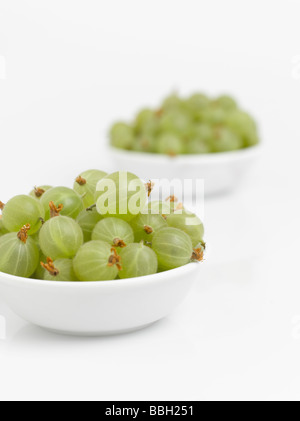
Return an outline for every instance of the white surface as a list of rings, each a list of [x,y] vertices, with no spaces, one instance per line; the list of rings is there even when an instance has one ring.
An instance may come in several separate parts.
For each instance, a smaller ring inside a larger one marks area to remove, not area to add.
[[[0,398],[8,399],[300,399],[300,292],[299,247],[300,223],[299,175],[300,129],[299,123],[300,91],[299,0],[263,1],[181,1],[171,0],[144,2],[136,0],[102,2],[56,1],[0,1],[0,56],[5,56],[5,79],[0,77],[1,201],[15,194],[28,191],[36,183],[71,184],[75,174],[89,167],[110,168],[108,156],[100,143],[110,122],[117,117],[128,117],[143,104],[156,104],[170,89],[178,87],[183,94],[199,88],[215,94],[221,91],[231,92],[260,120],[265,149],[255,177],[239,191],[227,196],[213,198],[205,202],[205,221],[211,253],[193,290],[183,305],[170,317],[146,330],[123,336],[95,339],[62,338],[29,325],[19,319],[0,301]]]
[[[77,282],[69,283],[38,280],[14,277],[0,272],[0,296],[17,315],[37,326],[59,333],[83,336],[96,336],[118,334],[137,330],[156,322],[171,314],[183,301],[197,278],[201,267],[194,262],[183,267],[153,275],[131,279],[96,282]]]

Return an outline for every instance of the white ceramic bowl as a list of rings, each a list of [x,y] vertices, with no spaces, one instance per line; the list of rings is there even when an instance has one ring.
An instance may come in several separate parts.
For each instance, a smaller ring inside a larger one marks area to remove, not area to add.
[[[171,180],[175,179],[186,180],[193,180],[200,179],[204,180],[205,194],[209,195],[231,190],[237,187],[244,177],[249,171],[260,153],[261,145],[237,151],[212,154],[198,155],[184,155],[176,157],[170,157],[163,155],[146,153],[132,152],[110,147],[111,158],[115,165],[116,170],[131,171],[143,179],[148,180],[152,177]],[[192,190],[185,192],[188,195],[195,195]]]
[[[201,266],[196,263],[192,263],[182,267],[166,272],[144,277],[121,280],[84,283],[68,283],[36,280],[17,277],[5,274],[0,272],[0,294],[15,313],[27,321],[39,326],[59,333],[88,336],[92,336],[124,333],[142,328],[163,318],[172,312],[185,298]]]

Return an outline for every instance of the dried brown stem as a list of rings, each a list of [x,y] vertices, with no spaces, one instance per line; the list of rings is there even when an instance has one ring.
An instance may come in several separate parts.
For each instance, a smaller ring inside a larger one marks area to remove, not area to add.
[[[0,210],[2,211],[4,209],[5,205],[4,203],[0,201]]]
[[[155,184],[149,180],[149,182],[145,184],[146,190],[148,194],[148,196],[149,198],[153,190]]]
[[[109,267],[113,267],[115,265],[117,266],[118,270],[122,270],[121,262],[121,258],[117,253],[116,249],[114,248],[112,248],[111,251],[113,254],[109,257],[108,264]]]
[[[204,257],[204,251],[202,247],[196,249],[195,250],[194,248],[191,260],[195,261],[199,261],[199,262],[203,261]]]
[[[156,109],[155,116],[159,118],[164,114],[164,112],[163,108],[161,108],[157,110]]]
[[[34,189],[34,193],[37,198],[43,197],[42,196],[45,192],[45,190],[41,188],[35,186]]]
[[[63,210],[63,206],[61,203],[57,208],[55,205],[53,201],[52,200],[49,204],[50,210],[50,216],[51,218],[59,216],[61,211]]]
[[[113,241],[114,248],[115,247],[123,248],[127,246],[125,242],[119,238],[115,238]]]
[[[178,198],[176,196],[172,195],[173,196],[169,196],[165,201],[167,202],[168,201],[172,202],[170,203],[178,202]]]
[[[76,179],[76,182],[81,186],[85,185],[87,182],[87,180],[80,176],[79,175]]]
[[[19,240],[26,244],[28,237],[28,232],[31,228],[30,224],[26,224],[28,225],[24,225],[18,233],[17,236]]]
[[[59,275],[59,270],[56,268],[55,268],[53,260],[49,257],[47,258],[47,262],[46,264],[42,262],[40,263],[43,268],[48,271],[50,275],[55,277]]]
[[[147,225],[144,225],[144,232],[145,230],[146,234],[150,234],[149,235],[153,233],[153,228]]]

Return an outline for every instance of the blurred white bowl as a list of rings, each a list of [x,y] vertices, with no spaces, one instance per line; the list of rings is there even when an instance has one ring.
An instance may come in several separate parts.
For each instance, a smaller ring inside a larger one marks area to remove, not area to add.
[[[87,336],[92,336],[122,333],[136,330],[158,321],[172,312],[185,298],[193,282],[197,277],[200,265],[192,263],[182,267],[166,272],[144,277],[121,280],[84,283],[82,282],[68,283],[36,280],[17,277],[5,274],[0,272],[0,290],[1,296],[15,313],[27,321],[46,329],[60,333]]]
[[[211,154],[195,155],[185,155],[174,157],[156,154],[133,152],[110,147],[111,158],[114,163],[116,170],[123,171],[129,171],[134,173],[143,179],[148,180],[152,178],[174,180],[174,179],[187,180],[193,180],[200,179],[204,180],[204,187],[206,195],[219,193],[231,190],[237,187],[250,170],[260,153],[261,147],[262,146],[258,145],[241,150],[229,152]],[[184,191],[188,195],[195,195],[191,188],[190,191]]]

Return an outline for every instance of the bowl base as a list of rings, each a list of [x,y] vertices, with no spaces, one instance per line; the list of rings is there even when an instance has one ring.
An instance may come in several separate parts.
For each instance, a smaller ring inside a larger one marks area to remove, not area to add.
[[[145,329],[158,322],[159,321],[155,321],[141,326],[137,326],[133,328],[117,330],[108,331],[90,332],[70,331],[66,331],[54,329],[38,326],[40,328],[47,331],[55,334],[67,336],[84,337],[98,337],[113,336],[132,333],[140,330]]]

